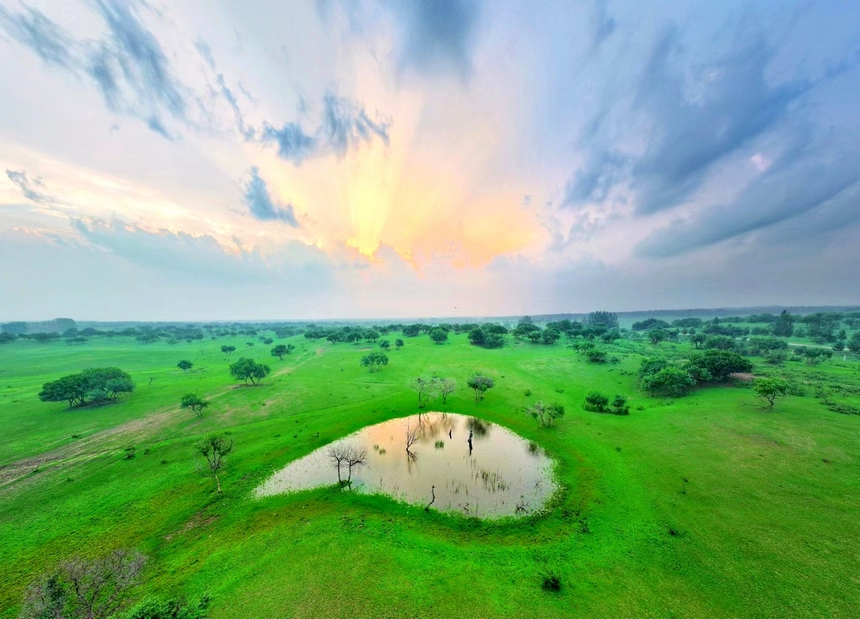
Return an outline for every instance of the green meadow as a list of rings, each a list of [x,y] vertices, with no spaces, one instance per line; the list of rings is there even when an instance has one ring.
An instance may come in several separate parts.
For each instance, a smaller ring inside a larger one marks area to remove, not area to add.
[[[836,387],[844,403],[860,407],[860,362],[840,354],[816,366],[790,360],[774,367],[754,358],[754,374],[784,377],[802,388],[767,410],[748,382],[736,380],[697,389],[683,398],[650,397],[639,388],[637,373],[644,356],[688,354],[689,343],[619,340],[605,347],[616,363],[592,363],[565,344],[544,345],[508,338],[503,349],[472,347],[465,334],[451,335],[446,344],[392,333],[406,342],[380,371],[371,373],[359,362],[373,347],[294,337],[275,341],[296,346],[280,361],[261,343],[247,347],[248,337],[222,337],[186,343],[138,343],[133,338],[93,339],[81,345],[17,340],[0,347],[0,618],[17,618],[27,586],[73,556],[96,557],[118,548],[139,550],[148,560],[129,600],[210,597],[209,618],[351,617],[562,617],[605,618],[860,617],[860,415],[839,414],[821,402],[816,390]],[[540,444],[555,461],[559,490],[544,512],[517,519],[480,520],[361,494],[337,486],[257,500],[252,491],[276,469],[362,427],[419,411],[409,380],[434,375],[457,380],[458,389],[443,405],[436,399],[427,408],[479,416]],[[132,376],[137,389],[114,402],[71,409],[63,402],[42,403],[37,396],[44,383],[90,367],[120,367]],[[235,445],[222,476],[223,494],[201,472],[193,444],[210,432],[227,432]],[[629,416],[596,414],[583,409],[584,396],[591,390],[628,396]],[[227,370],[242,355],[270,365],[272,373],[257,387],[240,386]],[[552,428],[540,427],[523,409],[538,400],[564,404],[565,414]],[[492,377],[496,384],[478,403],[465,381],[476,373]],[[201,418],[179,407],[181,396],[192,392],[212,402]],[[559,579],[558,591],[543,587],[547,575]],[[182,358],[195,364],[187,374],[175,366]],[[229,357],[219,350],[225,343],[238,349]]]

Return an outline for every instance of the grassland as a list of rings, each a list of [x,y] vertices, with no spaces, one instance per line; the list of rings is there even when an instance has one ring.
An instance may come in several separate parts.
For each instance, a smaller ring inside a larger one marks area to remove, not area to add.
[[[497,351],[471,347],[463,334],[438,347],[425,336],[409,338],[382,371],[372,374],[358,365],[363,347],[292,338],[296,351],[280,362],[261,344],[246,349],[244,338],[176,344],[142,344],[121,338],[78,345],[17,341],[0,348],[0,618],[15,618],[26,585],[71,555],[98,555],[115,548],[137,548],[150,558],[134,596],[212,596],[211,617],[702,617],[860,617],[860,416],[835,414],[813,397],[814,384],[860,385],[860,363],[837,360],[813,367],[789,362],[783,368],[756,368],[807,385],[807,395],[783,399],[773,411],[762,409],[746,383],[707,388],[677,400],[648,398],[636,388],[636,369],[649,345],[620,342],[612,349],[620,364],[590,365],[569,348],[517,342]],[[406,388],[411,377],[434,374],[456,378],[461,388],[442,407],[437,400],[430,408],[474,415],[499,423],[540,444],[555,458],[562,491],[546,514],[516,521],[490,522],[458,517],[332,488],[257,501],[250,491],[278,467],[362,426],[416,412],[415,394]],[[36,396],[43,382],[90,367],[118,366],[132,374],[137,392],[113,404],[69,410],[63,403],[41,403]],[[222,497],[197,471],[193,442],[210,430],[229,431],[237,446],[228,461]],[[241,354],[269,363],[273,374],[258,388],[237,387],[226,366]],[[630,396],[632,409],[627,418],[582,411],[584,394],[593,389]],[[568,412],[555,428],[539,428],[521,409],[536,399],[563,402]],[[494,377],[497,386],[478,404],[464,383],[476,371]],[[178,408],[180,396],[193,391],[213,401],[202,419]],[[542,576],[551,573],[561,577],[560,592],[543,591]],[[184,357],[196,365],[187,375],[174,366]],[[223,343],[240,348],[229,358],[218,351]]]

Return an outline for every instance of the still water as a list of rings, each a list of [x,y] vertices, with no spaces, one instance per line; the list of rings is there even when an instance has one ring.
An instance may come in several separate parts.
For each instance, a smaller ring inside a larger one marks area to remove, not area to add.
[[[433,509],[487,518],[525,515],[541,509],[556,488],[552,478],[552,461],[536,443],[525,440],[505,427],[472,417],[449,413],[430,412],[392,420],[368,427],[319,449],[277,471],[255,491],[259,497],[309,489],[338,483],[338,469],[332,454],[351,448],[353,453],[366,452],[363,464],[354,465],[351,472],[352,488],[364,493],[382,493],[413,504],[428,505]],[[346,460],[340,464],[340,475],[345,482],[350,475]]]

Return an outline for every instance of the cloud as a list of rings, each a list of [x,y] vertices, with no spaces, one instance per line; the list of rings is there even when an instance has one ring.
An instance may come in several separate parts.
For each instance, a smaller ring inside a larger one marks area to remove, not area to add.
[[[713,205],[683,220],[678,220],[666,227],[656,230],[637,246],[637,254],[653,257],[666,257],[685,253],[772,226],[778,223],[803,216],[809,212],[826,205],[848,189],[860,181],[860,158],[852,146],[834,147],[832,138],[823,143],[807,149],[802,154],[794,154],[769,168],[746,187],[730,203]],[[847,200],[841,203],[841,213],[835,215],[837,222],[856,218],[856,204]]]
[[[471,74],[471,57],[481,5],[477,0],[392,0],[384,3],[396,18],[400,27],[398,63],[401,70],[412,70],[426,74],[453,70],[463,76]]]
[[[253,217],[261,221],[267,221],[276,220],[285,222],[294,227],[299,227],[292,204],[282,206],[275,204],[272,200],[265,182],[259,175],[259,168],[253,167],[250,171],[251,177],[244,186],[244,201]]]
[[[607,0],[595,0],[593,14],[593,25],[592,34],[593,38],[591,46],[592,50],[599,47],[615,32],[617,25],[616,20],[609,14],[607,6]]]
[[[46,193],[44,183],[40,177],[30,179],[25,171],[15,171],[6,169],[6,174],[10,181],[15,184],[26,198],[37,203],[54,203],[55,199],[50,194]]]
[[[141,22],[137,9],[140,4],[133,0],[97,0],[94,5],[108,30],[101,38],[94,40],[76,39],[36,9],[23,4],[23,10],[17,13],[0,6],[0,27],[11,37],[30,49],[49,65],[62,68],[79,77],[87,77],[98,90],[110,111],[140,119],[152,130],[168,138],[173,136],[168,126],[171,121],[186,125],[195,124],[188,118],[191,99],[190,91],[172,74],[169,61],[157,39]]]
[[[277,128],[268,123],[263,124],[262,139],[263,143],[275,143],[279,157],[298,165],[310,158],[334,154],[340,159],[351,150],[378,139],[388,146],[390,121],[384,120],[372,120],[362,105],[328,91],[324,96],[321,117],[316,127],[309,132],[305,130],[299,122],[288,122]]]
[[[238,244],[227,249],[209,234],[197,236],[180,231],[174,232],[166,229],[152,230],[116,219],[111,221],[71,219],[72,227],[88,243],[132,263],[147,268],[197,279],[203,278],[211,282],[234,283],[277,283],[282,286],[297,289],[302,287],[315,288],[327,286],[335,266],[330,258],[318,248],[297,242],[285,243],[278,254],[266,255],[255,249],[249,250]]]
[[[644,115],[645,121],[628,128],[625,134],[610,141],[603,111],[597,121],[587,128],[581,141],[590,140],[594,146],[585,148],[585,164],[567,181],[566,205],[605,201],[615,189],[628,188],[633,192],[637,213],[647,214],[673,207],[687,200],[699,189],[718,165],[756,139],[777,128],[786,117],[791,105],[809,91],[813,84],[804,80],[790,80],[774,85],[765,73],[776,52],[759,32],[747,37],[738,36],[730,51],[718,60],[698,67],[684,67],[679,30],[672,27],[663,33],[654,46],[637,87],[630,116]],[[620,145],[641,143],[637,153]]]

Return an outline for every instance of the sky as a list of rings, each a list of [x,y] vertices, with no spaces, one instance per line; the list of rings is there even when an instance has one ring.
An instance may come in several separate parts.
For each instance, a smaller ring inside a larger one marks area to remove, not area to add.
[[[0,320],[34,320],[65,316],[81,320],[246,320],[508,315],[708,307],[859,304],[860,286],[860,3],[841,0],[750,1],[610,0],[519,2],[468,0],[294,0],[286,1],[0,0]]]

